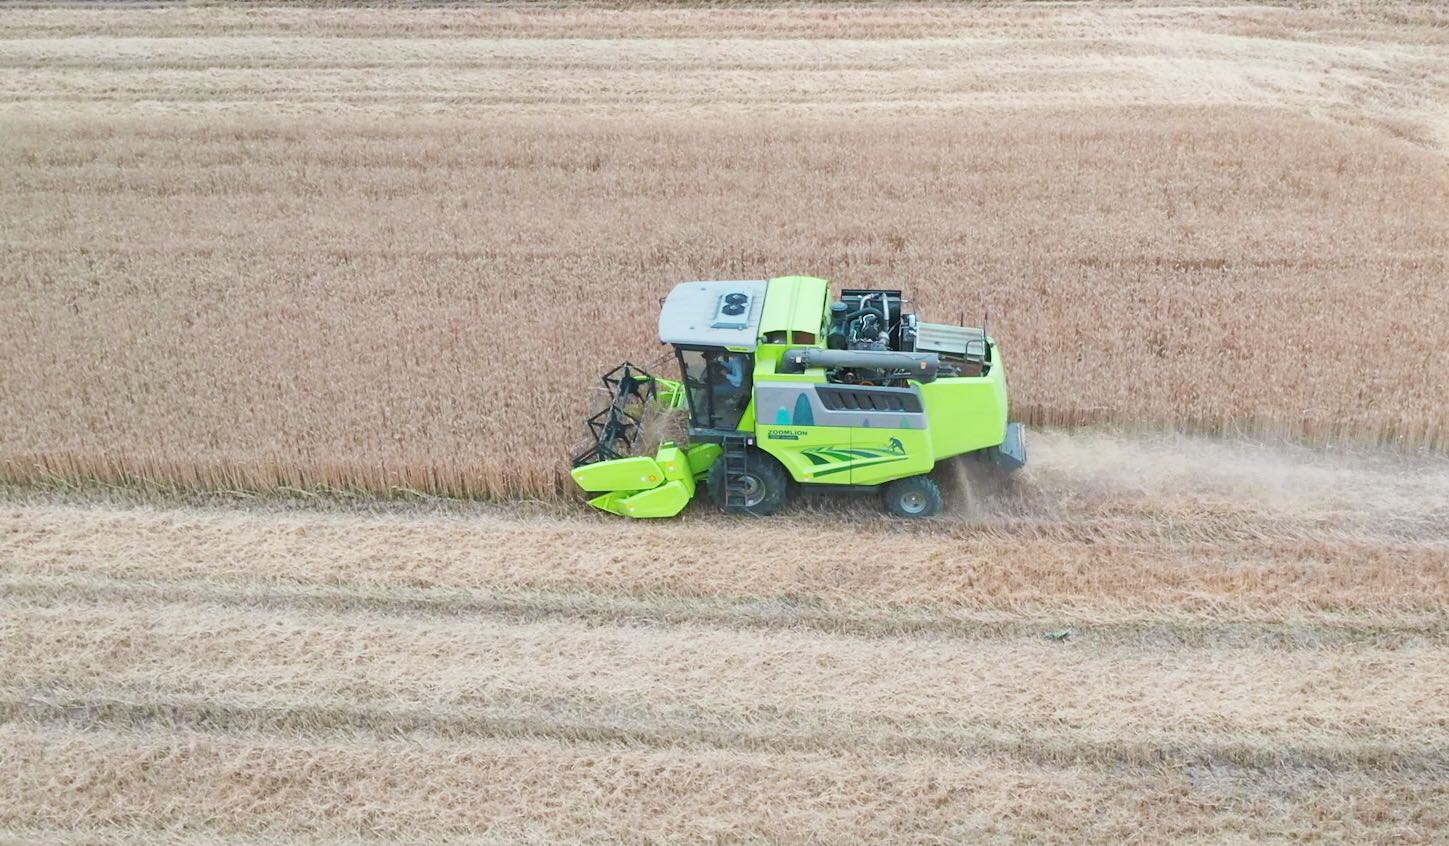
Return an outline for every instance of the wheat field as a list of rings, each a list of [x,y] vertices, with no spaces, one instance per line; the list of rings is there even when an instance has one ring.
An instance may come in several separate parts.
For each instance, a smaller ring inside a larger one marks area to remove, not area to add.
[[[930,318],[989,322],[1006,350],[1016,416],[1034,425],[1106,424],[1444,449],[1449,300],[1442,296],[1449,253],[1449,49],[1442,10],[1393,4],[1320,9],[991,8],[539,10],[17,9],[0,21],[0,281],[0,473],[13,481],[97,481],[256,491],[276,487],[545,498],[569,491],[564,469],[597,375],[622,360],[654,361],[657,302],[677,280],[817,273],[841,285],[901,285]]]
[[[0,19],[0,843],[81,844],[1444,843],[1449,824],[1449,230],[1449,13],[1426,3],[1332,3],[1262,6],[826,4],[345,8],[304,5],[17,5]],[[887,521],[872,500],[803,499],[774,521],[727,520],[702,504],[673,522],[641,524],[583,512],[562,475],[597,373],[623,359],[653,362],[657,301],[676,280],[822,274],[840,285],[901,285],[928,319],[990,321],[1009,362],[1015,416],[1031,423],[1032,464],[1008,482],[952,468],[949,513],[924,524]]]

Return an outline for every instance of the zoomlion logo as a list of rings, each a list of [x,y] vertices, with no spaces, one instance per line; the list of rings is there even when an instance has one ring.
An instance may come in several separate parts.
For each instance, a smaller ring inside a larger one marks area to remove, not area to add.
[[[902,442],[897,438],[891,438],[886,447],[878,448],[812,447],[801,451],[815,468],[812,475],[818,477],[846,471],[850,469],[889,463],[904,460],[907,456]]]

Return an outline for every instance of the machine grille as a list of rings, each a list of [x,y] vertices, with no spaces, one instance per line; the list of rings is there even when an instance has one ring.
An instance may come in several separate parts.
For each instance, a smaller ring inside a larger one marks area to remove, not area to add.
[[[711,327],[718,329],[743,329],[749,325],[751,306],[751,294],[744,292],[732,292],[721,295],[717,304],[713,321]]]

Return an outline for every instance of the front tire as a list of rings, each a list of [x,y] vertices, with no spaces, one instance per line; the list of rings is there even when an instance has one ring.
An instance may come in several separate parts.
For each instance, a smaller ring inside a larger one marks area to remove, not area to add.
[[[885,502],[890,513],[898,517],[914,519],[936,516],[942,510],[943,498],[938,484],[928,476],[915,476],[897,480],[886,485],[884,489]]]
[[[783,468],[772,458],[757,451],[752,451],[749,456],[746,473],[730,481],[738,497],[743,499],[744,505],[725,505],[725,476],[723,459],[717,460],[709,471],[707,483],[711,498],[725,513],[759,516],[771,516],[779,512],[785,503],[789,480]]]

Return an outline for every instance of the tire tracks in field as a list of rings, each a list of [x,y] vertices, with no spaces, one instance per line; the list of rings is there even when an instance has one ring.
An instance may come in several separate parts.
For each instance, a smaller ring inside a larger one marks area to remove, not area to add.
[[[370,708],[331,703],[260,706],[174,697],[142,702],[99,696],[45,696],[13,692],[0,698],[0,723],[56,725],[87,731],[195,733],[233,737],[285,737],[323,744],[358,738],[431,738],[454,742],[493,740],[547,740],[604,747],[743,751],[774,754],[850,754],[1009,758],[1041,766],[1150,767],[1231,767],[1256,770],[1390,771],[1431,781],[1449,780],[1449,747],[1376,740],[1284,743],[1276,734],[1244,734],[1241,739],[1175,738],[1168,734],[1098,739],[1070,731],[1023,730],[1006,724],[974,723],[968,726],[902,725],[876,720],[813,728],[789,712],[768,715],[748,723],[710,726],[646,712],[620,714],[613,708],[579,709],[577,701],[510,702],[501,707],[515,716],[489,712],[454,714],[418,709]]]
[[[925,637],[975,640],[1032,637],[1067,631],[1074,640],[1162,647],[1266,647],[1279,649],[1372,646],[1449,642],[1449,610],[1397,617],[1392,624],[1372,616],[1334,611],[1306,612],[1301,609],[1277,618],[1270,613],[1258,619],[1212,618],[1213,609],[1177,619],[1144,619],[1127,610],[1115,620],[1093,620],[1071,607],[987,611],[855,604],[848,606],[795,597],[735,599],[662,595],[649,596],[557,591],[495,591],[274,583],[263,580],[195,578],[131,580],[92,574],[74,575],[6,574],[0,577],[0,599],[40,604],[80,602],[95,605],[176,604],[274,610],[310,610],[344,614],[486,619],[517,624],[567,620],[601,626],[695,626],[749,630],[805,629],[831,635],[869,637]]]

